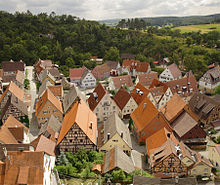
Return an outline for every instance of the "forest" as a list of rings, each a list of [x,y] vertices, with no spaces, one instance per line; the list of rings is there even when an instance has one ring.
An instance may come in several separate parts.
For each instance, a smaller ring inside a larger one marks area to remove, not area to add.
[[[161,60],[165,57],[169,57],[171,62],[176,62],[182,69],[187,71],[191,69],[199,78],[205,70],[206,71],[208,65],[214,62],[220,63],[220,33],[216,31],[212,31],[208,33],[202,34],[200,32],[180,33],[180,30],[175,30],[165,27],[160,28],[150,26],[145,29],[140,25],[137,29],[137,24],[143,24],[143,21],[136,21],[136,25],[132,28],[124,30],[118,27],[109,27],[104,24],[101,24],[95,21],[84,20],[71,15],[62,15],[58,16],[55,12],[49,14],[43,13],[35,15],[29,11],[21,13],[17,12],[13,14],[2,11],[0,13],[0,61],[7,61],[11,59],[15,61],[22,60],[28,65],[33,65],[38,58],[45,59],[50,59],[55,63],[60,65],[60,69],[67,77],[69,68],[78,67],[84,65],[91,69],[97,64],[90,62],[90,56],[97,56],[107,60],[115,60],[120,61],[120,55],[123,53],[129,53],[136,54],[138,60],[150,62],[153,68],[153,61],[157,61]]]

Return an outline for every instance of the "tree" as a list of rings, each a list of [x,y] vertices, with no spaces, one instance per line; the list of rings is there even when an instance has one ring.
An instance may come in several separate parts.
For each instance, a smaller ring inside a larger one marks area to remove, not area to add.
[[[146,56],[145,56],[140,53],[136,56],[136,59],[142,62],[146,62],[147,60]]]
[[[120,170],[114,170],[112,173],[112,177],[113,181],[119,180],[122,181],[126,179],[126,177],[124,172],[121,168]]]
[[[58,155],[56,164],[60,166],[63,165],[68,165],[69,163],[69,162],[64,152],[61,152],[59,156]]]
[[[217,95],[215,94],[220,94],[220,85],[215,89],[214,94]]]
[[[75,63],[73,59],[74,58],[69,57],[65,60],[65,64],[70,68],[74,68],[75,67]]]
[[[106,52],[104,57],[104,61],[119,61],[120,59],[119,50],[115,47],[110,47],[110,49]]]

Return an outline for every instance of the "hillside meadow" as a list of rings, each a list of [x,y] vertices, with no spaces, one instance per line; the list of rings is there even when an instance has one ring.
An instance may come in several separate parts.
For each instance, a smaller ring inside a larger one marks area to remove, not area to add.
[[[173,28],[174,30],[178,30],[177,29],[181,30],[181,33],[185,33],[194,31],[196,32],[201,31],[201,33],[206,33],[212,31],[219,31],[220,33],[220,24],[201,24],[199,25],[194,25],[182,26]]]

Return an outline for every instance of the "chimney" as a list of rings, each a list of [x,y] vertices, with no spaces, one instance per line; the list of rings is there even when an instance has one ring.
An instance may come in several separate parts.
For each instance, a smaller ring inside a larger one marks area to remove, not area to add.
[[[110,138],[110,133],[107,133],[107,140],[111,139]]]
[[[121,138],[123,138],[123,132],[121,132]]]
[[[88,128],[92,129],[93,122],[91,120],[90,125],[90,127]]]
[[[147,104],[148,103],[144,103],[144,110],[146,108]]]

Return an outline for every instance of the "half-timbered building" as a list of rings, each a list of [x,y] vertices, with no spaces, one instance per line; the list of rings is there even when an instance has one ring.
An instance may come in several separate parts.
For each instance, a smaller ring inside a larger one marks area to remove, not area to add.
[[[57,144],[58,146],[58,150],[61,152],[77,152],[78,150],[79,149],[83,147],[87,150],[96,150],[96,141],[97,123],[97,119],[96,115],[92,112],[83,100],[82,100],[75,102],[73,106],[71,108],[66,114],[64,118],[59,136]]]

